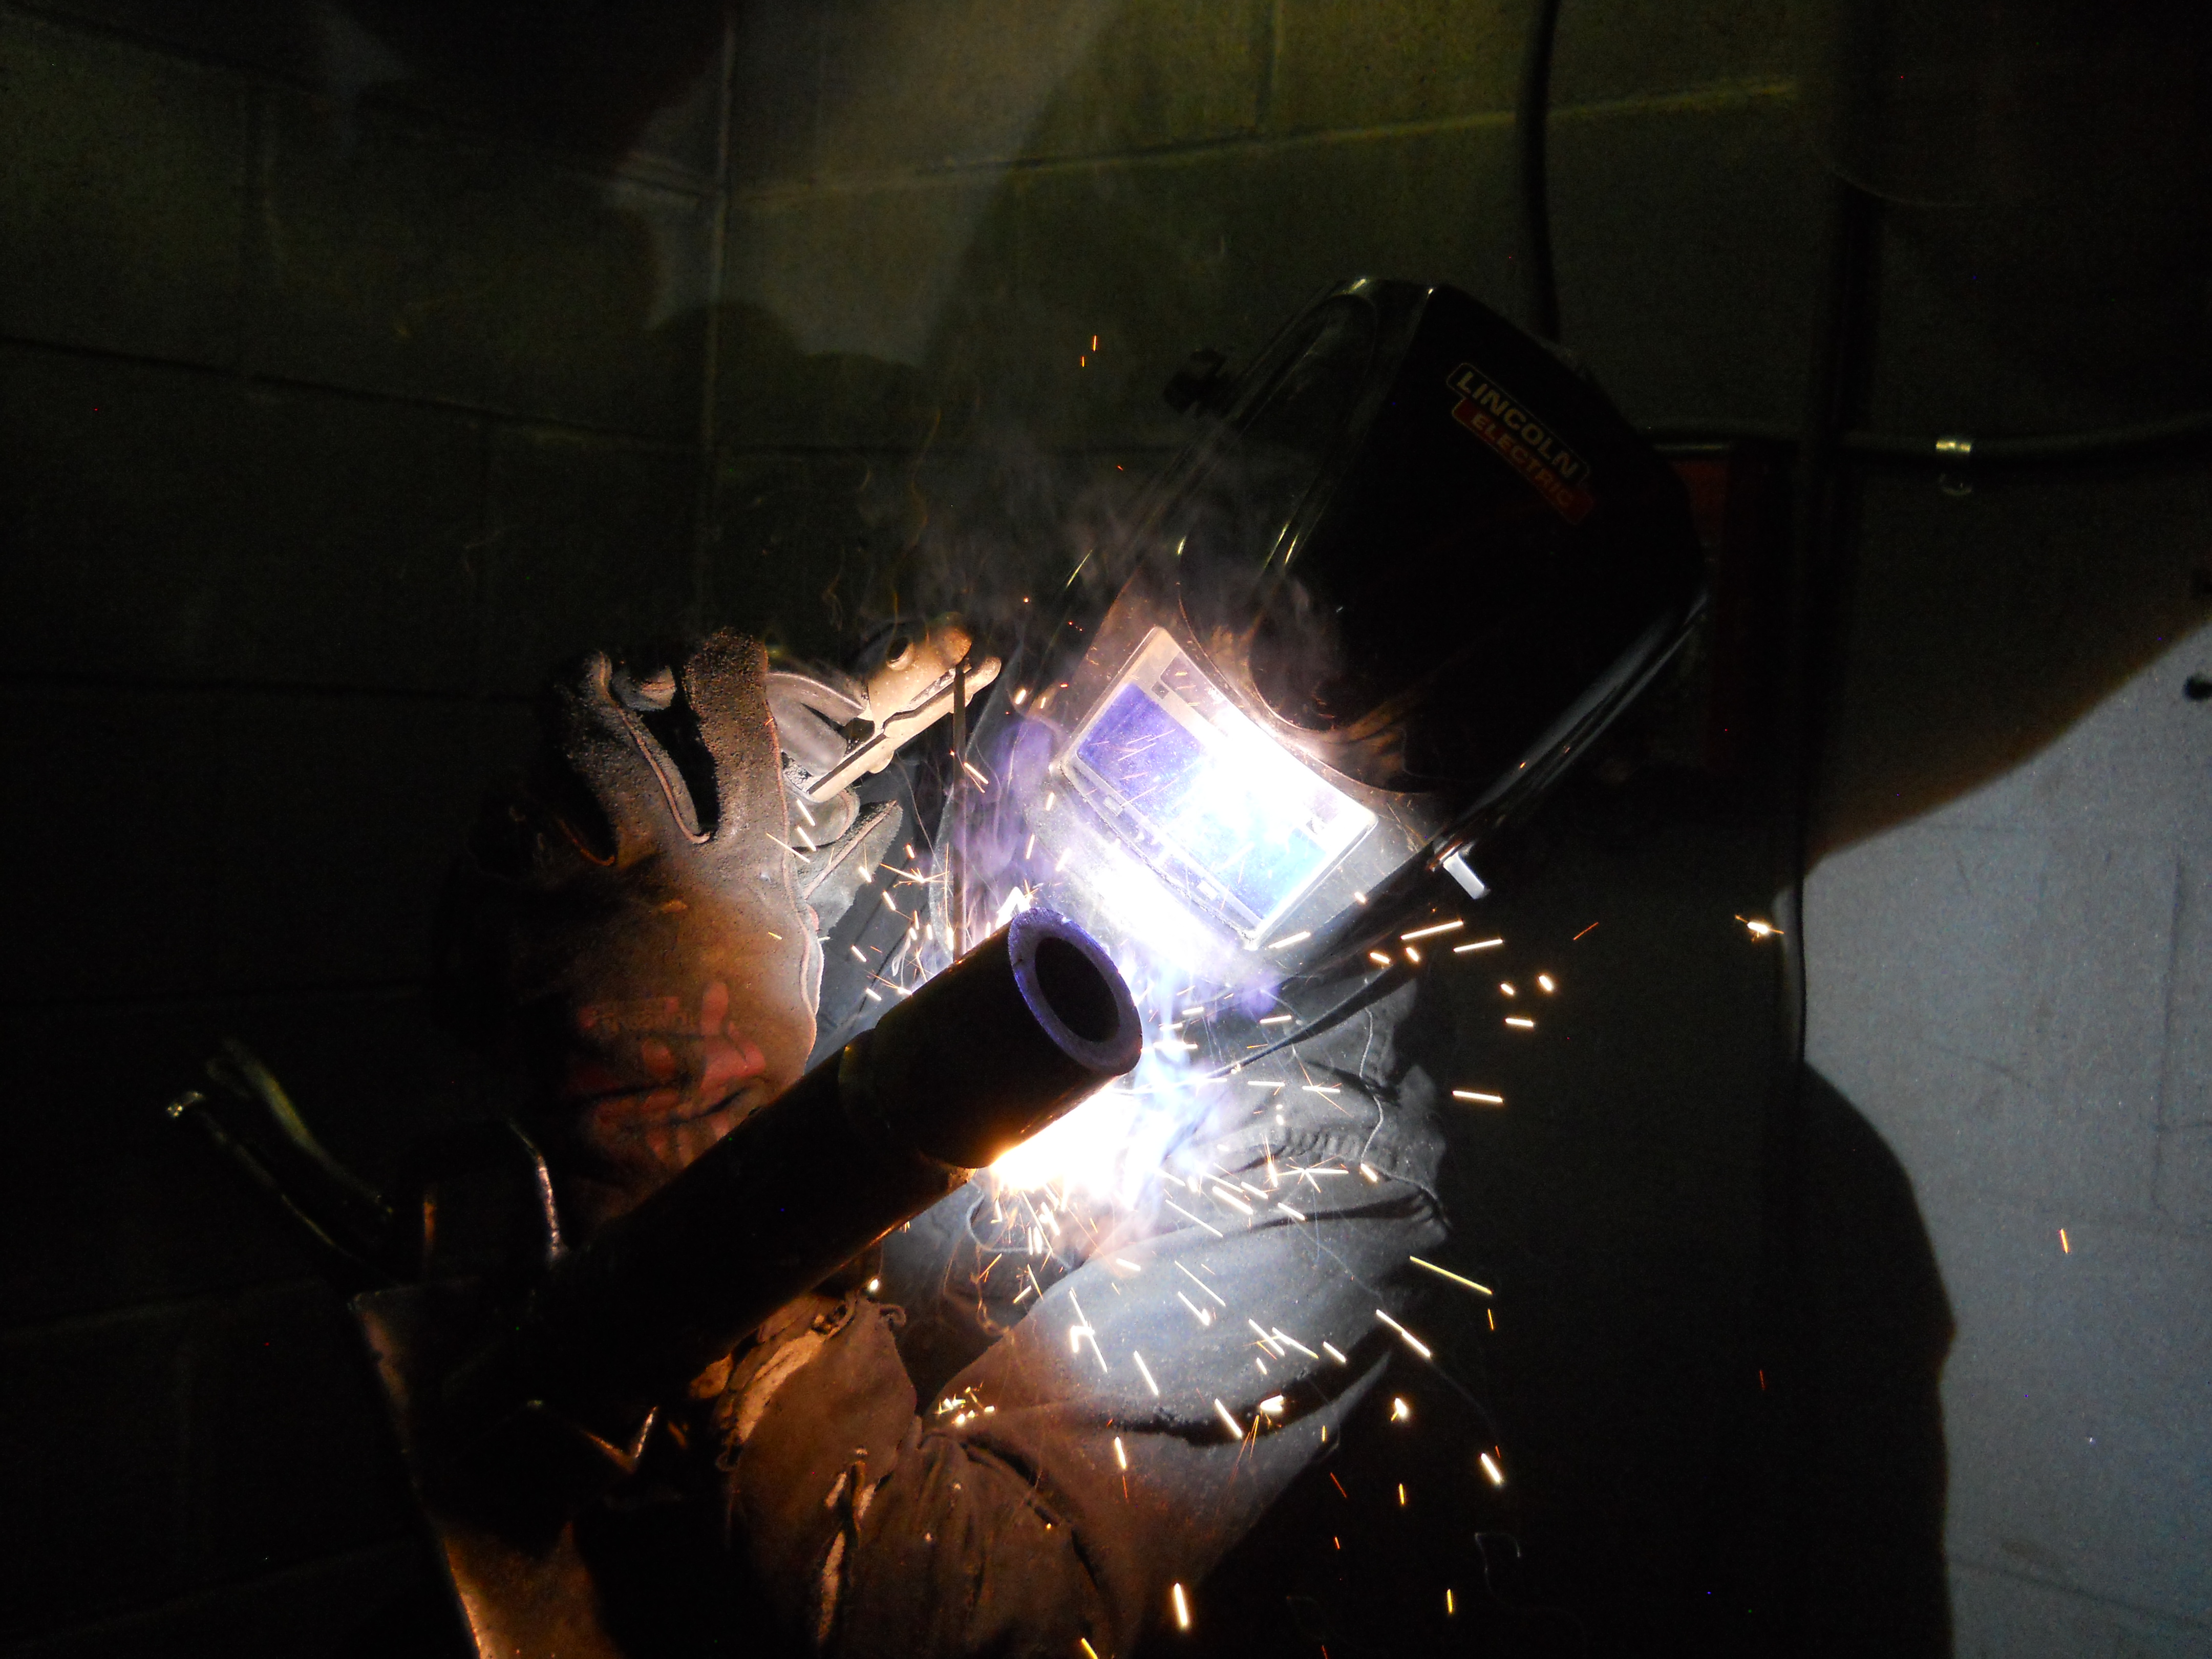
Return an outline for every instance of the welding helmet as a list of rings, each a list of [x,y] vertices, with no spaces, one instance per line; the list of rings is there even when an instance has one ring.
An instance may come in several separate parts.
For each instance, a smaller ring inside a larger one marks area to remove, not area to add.
[[[1357,957],[1443,875],[1480,897],[1485,860],[1672,653],[1700,604],[1702,563],[1682,483],[1583,373],[1466,295],[1449,288],[1361,278],[1327,290],[1237,376],[1186,388],[1206,428],[1154,486],[1120,545],[1085,550],[1069,589],[1079,596],[1098,565],[1112,584],[1015,653],[972,728],[972,766],[946,822],[958,848],[962,917],[974,939],[1030,901],[1052,904],[1114,947],[1186,964],[1194,982],[1275,984]]]

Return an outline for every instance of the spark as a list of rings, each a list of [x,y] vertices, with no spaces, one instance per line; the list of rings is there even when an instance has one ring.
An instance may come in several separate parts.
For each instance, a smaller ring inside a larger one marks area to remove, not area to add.
[[[1127,1472],[1129,1466],[1121,1436],[1115,1436],[1113,1439],[1114,1452],[1119,1468],[1123,1472]]]
[[[1261,1401],[1259,1407],[1261,1412],[1271,1417],[1280,1417],[1286,1409],[1286,1399],[1285,1395],[1278,1394]]]
[[[1445,1610],[1448,1617],[1455,1615],[1455,1608],[1453,1590],[1447,1586],[1444,1594],[1444,1601]],[[1092,1655],[1092,1659],[1096,1659],[1096,1656]]]
[[[1504,942],[1501,936],[1455,946],[1453,951],[1453,954],[1467,954],[1501,946]]]
[[[2063,1254],[2070,1254],[2070,1244],[2068,1239],[2067,1230],[2062,1227],[2059,1231]]]
[[[1017,689],[1012,696],[1012,701],[1014,707],[1019,708],[1026,702],[1029,696],[1029,688],[1024,686]]]
[[[1190,1301],[1187,1294],[1179,1291],[1176,1293],[1177,1297],[1199,1322],[1202,1328],[1210,1328],[1212,1315],[1210,1310],[1200,1307]]]
[[[1328,1341],[1324,1340],[1321,1345],[1322,1352],[1329,1358],[1340,1365],[1348,1365],[1348,1361],[1346,1356]]]
[[[1547,994],[1554,993],[1557,988],[1557,983],[1549,974],[1538,974],[1537,980],[1540,988]]]
[[[790,854],[802,863],[810,863],[811,860],[797,848],[784,842],[772,834],[763,831],[764,837]]]
[[[1394,959],[1378,951],[1370,951],[1368,954],[1369,959],[1377,966],[1387,969],[1394,965]]]
[[[1590,931],[1594,931],[1600,924],[1596,922],[1593,922],[1575,935],[1571,942],[1577,941]]]
[[[1394,1330],[1424,1359],[1433,1359],[1433,1351],[1383,1310],[1376,1309],[1376,1316]]]
[[[1184,1588],[1179,1581],[1171,1586],[1171,1597],[1177,1628],[1188,1632],[1191,1627],[1191,1617]]]
[[[1504,1483],[1504,1477],[1499,1466],[1488,1451],[1480,1455],[1480,1465],[1485,1474],[1494,1486],[1502,1486]]]
[[[1355,890],[1352,896],[1356,903],[1364,907],[1369,902],[1368,896],[1363,891]]]
[[[1296,1221],[1304,1224],[1309,1218],[1288,1204],[1279,1201],[1276,1207]]]
[[[1140,1352],[1132,1350],[1133,1359],[1149,1390],[1154,1397],[1158,1397],[1161,1392]]]
[[[1277,1327],[1273,1329],[1272,1334],[1276,1340],[1294,1349],[1310,1358],[1319,1358],[1319,1355]]]
[[[1179,1261],[1174,1264],[1180,1272],[1218,1304],[1226,1308],[1225,1300],[1185,1267]]]
[[[1246,1079],[1246,1086],[1278,1091],[1285,1086],[1283,1080]]]
[[[1500,981],[1498,988],[1501,994],[1510,998],[1517,997],[1517,989],[1510,982]]]
[[[1501,1106],[1505,1103],[1504,1097],[1497,1094],[1469,1090],[1455,1090],[1450,1092],[1454,1099],[1469,1103],[1486,1105]]]
[[[1115,1264],[1133,1273],[1141,1271],[1141,1265],[1125,1257],[1117,1256],[1114,1259]]]
[[[1763,919],[1746,918],[1739,915],[1733,918],[1742,923],[1755,939],[1763,939],[1771,936],[1781,936],[1784,932]]]
[[[791,797],[793,803],[801,817],[809,827],[814,826],[816,819],[808,808],[803,795],[795,794]]]
[[[1216,1397],[1213,1401],[1214,1409],[1236,1438],[1242,1440],[1245,1431],[1219,1398]]]
[[[1455,931],[1465,926],[1462,919],[1455,919],[1445,922],[1425,927],[1400,934],[1401,942],[1411,942]]]
[[[1304,941],[1312,937],[1311,929],[1300,931],[1275,940],[1266,948],[1269,950],[1279,950]]]
[[[963,759],[961,763],[962,769],[975,783],[980,789],[988,789],[989,783],[987,775],[971,763]]]
[[[1401,1396],[1394,1396],[1389,1419],[1395,1422],[1411,1421],[1412,1412],[1407,1401]]]
[[[865,966],[867,959],[857,944],[848,945],[848,950],[855,960]]]
[[[1248,1317],[1248,1325],[1255,1334],[1263,1346],[1278,1358],[1285,1357],[1267,1330]]]
[[[903,921],[908,919],[903,912],[900,911],[894,902],[890,892],[886,890],[880,896],[884,907],[893,915]]]
[[[1379,1172],[1363,1161],[1358,1166],[1360,1176],[1370,1184],[1379,1184],[1382,1178]]]
[[[1273,1025],[1291,1023],[1296,1018],[1292,1014],[1285,1014],[1263,1018],[1256,1023],[1261,1025]]]
[[[1302,1085],[1305,1092],[1310,1092],[1323,1096],[1332,1096],[1341,1092],[1341,1085],[1316,1085],[1309,1084]]]
[[[1404,947],[1404,953],[1409,963],[1419,966],[1422,959],[1418,948],[1410,945]]]
[[[1490,1288],[1474,1280],[1417,1256],[1408,1256],[1409,1262],[1431,1273],[1487,1297],[1494,1294]]]
[[[1097,1650],[1085,1638],[1079,1637],[1079,1646],[1086,1659],[1100,1659]],[[1449,1592],[1448,1590],[1447,1596],[1449,1603]]]
[[[1033,832],[1029,837],[1022,855],[1025,861],[1034,854],[1036,836]]]
[[[880,1289],[880,1279],[871,1279],[867,1283],[866,1288],[868,1293],[874,1294]]]
[[[1218,1238],[1226,1237],[1221,1231],[1172,1201],[1164,1200],[1168,1207]]]
[[[1397,1485],[1398,1501],[1400,1507],[1405,1507],[1408,1504],[1405,1485],[1401,1482]]]
[[[1212,1194],[1247,1217],[1251,1217],[1255,1213],[1250,1206],[1223,1187],[1217,1184],[1212,1190]]]
[[[1181,1011],[1182,1016],[1185,1019],[1203,1016],[1206,1012],[1205,1006],[1201,1005],[1185,1008]]]
[[[1531,1030],[1534,1029],[1535,1022],[1530,1018],[1514,1017],[1507,1017],[1504,1022],[1506,1025],[1518,1029]]]
[[[864,994],[872,1000],[879,1002],[883,1000],[882,995],[872,988],[864,988]]]

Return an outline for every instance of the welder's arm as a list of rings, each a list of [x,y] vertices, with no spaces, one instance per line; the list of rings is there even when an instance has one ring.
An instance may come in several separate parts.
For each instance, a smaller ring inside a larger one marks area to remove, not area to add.
[[[762,1349],[733,1411],[734,1500],[759,1575],[790,1622],[830,1655],[1036,1654],[1124,1654],[1171,1613],[1171,1585],[1191,1591],[1341,1428],[1400,1340],[1376,1314],[1404,1315],[1415,1295],[1406,1258],[1433,1248],[1443,1233],[1433,1200],[1413,1186],[1350,1175],[1279,1192],[1297,1216],[1255,1202],[1249,1218],[1223,1204],[1182,1194],[1203,1225],[1164,1211],[1175,1227],[1116,1244],[1053,1286],[1021,1324],[962,1374],[919,1417],[883,1310],[867,1303],[797,1311],[792,1328]]]

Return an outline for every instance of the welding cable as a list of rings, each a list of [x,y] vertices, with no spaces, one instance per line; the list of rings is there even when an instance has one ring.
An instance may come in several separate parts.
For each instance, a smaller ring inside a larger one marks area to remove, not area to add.
[[[1547,132],[1552,65],[1560,0],[1535,0],[1524,44],[1521,80],[1516,112],[1516,170],[1525,317],[1529,331],[1551,343],[1559,339],[1560,327],[1548,201]]]
[[[1844,454],[1875,461],[1954,471],[1976,467],[2096,463],[2192,447],[2212,441],[2212,411],[2196,411],[2158,421],[2078,432],[1983,438],[1960,434],[1929,437],[1856,429],[1842,433],[1835,446]],[[1801,444],[1802,433],[1778,422],[1718,420],[1657,422],[1638,428],[1649,441],[1664,447],[1746,441],[1765,443],[1794,452]]]
[[[1367,1006],[1410,976],[1410,968],[1396,962],[1372,975],[1351,994],[1322,1014],[1263,1047],[1240,1057],[1231,1065],[1198,1080],[1207,1082],[1220,1081],[1239,1073],[1255,1063],[1327,1030]]]

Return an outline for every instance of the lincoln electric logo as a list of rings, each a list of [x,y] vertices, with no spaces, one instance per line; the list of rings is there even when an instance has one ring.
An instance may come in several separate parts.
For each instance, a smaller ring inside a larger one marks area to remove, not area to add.
[[[1527,480],[1570,525],[1579,525],[1597,503],[1588,488],[1590,465],[1536,419],[1518,401],[1472,364],[1462,363],[1449,376],[1448,384],[1459,396],[1453,416]]]

